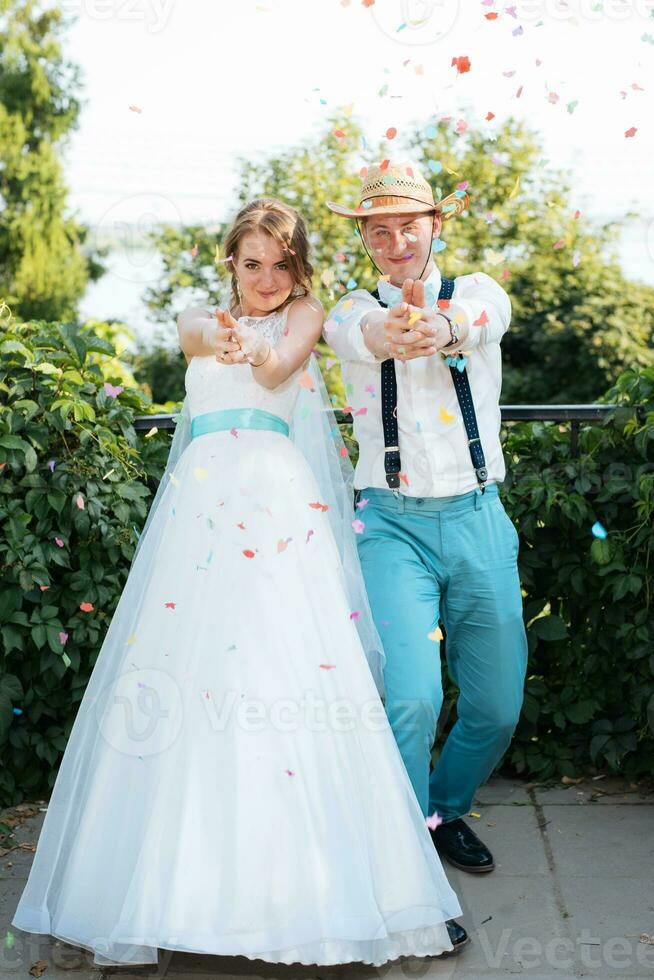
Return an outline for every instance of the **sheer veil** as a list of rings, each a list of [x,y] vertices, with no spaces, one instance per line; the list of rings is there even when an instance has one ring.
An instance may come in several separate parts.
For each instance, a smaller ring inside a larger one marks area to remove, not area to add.
[[[341,560],[344,587],[361,643],[380,697],[384,699],[384,667],[386,659],[380,637],[374,622],[367,595],[357,550],[355,534],[352,524],[356,516],[353,510],[353,484],[354,470],[341,434],[316,357],[312,354],[306,367],[314,384],[301,386],[290,422],[290,437],[309,463],[319,488],[321,501],[327,504],[331,527]],[[178,461],[191,440],[191,418],[186,396],[176,417],[176,426],[165,469],[138,541],[132,563],[132,567],[147,535],[160,534],[164,522],[152,522]],[[324,615],[329,616],[328,596],[326,597]],[[156,542],[149,541],[149,546],[156,546]]]

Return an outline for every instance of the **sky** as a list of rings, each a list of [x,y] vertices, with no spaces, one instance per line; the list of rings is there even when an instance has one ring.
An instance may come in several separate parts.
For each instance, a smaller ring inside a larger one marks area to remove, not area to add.
[[[358,120],[374,145],[393,126],[398,136],[386,142],[387,156],[404,159],[403,139],[413,125],[426,126],[444,116],[491,131],[510,115],[524,119],[543,137],[545,166],[572,171],[573,205],[588,217],[612,217],[635,208],[642,216],[634,230],[633,251],[654,275],[654,1],[523,0],[511,5],[488,0],[240,0],[61,0],[73,23],[66,35],[66,55],[82,67],[82,116],[65,157],[71,207],[81,219],[103,230],[130,223],[145,231],[156,220],[215,223],[228,219],[235,211],[234,189],[239,157],[259,159],[321,131],[329,113],[343,108],[341,128],[347,133],[348,111]],[[460,72],[452,61],[469,58],[470,70]],[[373,162],[362,150],[356,167]]]

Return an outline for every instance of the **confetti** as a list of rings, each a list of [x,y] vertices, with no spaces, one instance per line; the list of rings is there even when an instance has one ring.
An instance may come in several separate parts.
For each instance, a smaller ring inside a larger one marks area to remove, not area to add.
[[[140,114],[142,113],[142,109],[139,107],[135,105],[131,105],[128,107],[130,111],[135,113]]]
[[[468,815],[472,817],[477,819],[481,819],[481,815],[480,813],[471,811]]]
[[[453,57],[451,62],[451,66],[457,66],[457,74],[462,74],[470,71],[470,59],[466,56],[462,56],[460,57]]]
[[[608,533],[601,523],[597,520],[593,525],[591,529],[592,533],[596,538],[603,539],[607,537]]]
[[[105,381],[104,386],[104,390],[107,396],[114,398],[118,397],[119,394],[123,392],[124,389],[122,385],[115,386]]]
[[[440,627],[436,627],[434,631],[428,633],[428,639],[437,642],[443,640],[443,634]]]
[[[439,825],[443,823],[443,819],[435,812],[430,816],[425,819],[426,826],[431,830],[435,830]]]
[[[488,322],[488,318],[487,314],[485,310],[483,310],[478,319],[473,322],[473,326],[477,326],[481,327],[486,325]]]
[[[94,608],[92,603],[88,602],[82,602],[79,607],[81,611],[88,613],[89,612],[93,611]]]
[[[333,664],[319,664],[319,668],[327,670],[333,669],[337,666]]]
[[[329,509],[328,505],[317,502],[308,503],[310,507],[317,510],[326,511]]]
[[[631,128],[625,131],[624,135],[628,138],[634,137],[637,131],[637,127],[631,127]]]
[[[363,509],[369,502],[369,498],[361,498],[356,504],[356,508],[359,509]]]
[[[150,438],[155,435],[158,431],[158,427],[154,426],[146,433],[144,438]]]
[[[85,510],[85,503],[84,498],[81,493],[78,493],[75,499],[75,503],[80,510]]]
[[[313,392],[315,391],[313,379],[309,371],[305,371],[298,379],[298,383],[300,387],[305,388]]]
[[[255,557],[255,552],[249,549],[244,549],[242,552],[244,556],[250,559]]]
[[[50,469],[52,474],[54,471],[55,465],[55,461],[56,460],[52,459],[48,461],[48,466]]]
[[[198,252],[198,243],[196,242],[191,249],[190,254],[193,259],[197,256]]]
[[[59,639],[59,643],[60,642],[62,646],[65,646],[69,638],[69,634],[63,631],[60,631],[58,635]]]
[[[355,519],[352,523],[352,526],[356,534],[360,534],[364,532],[365,526],[364,522],[359,519]]]
[[[169,601],[165,603],[165,608],[168,609],[175,609],[176,607],[176,602],[172,601]]]
[[[415,323],[421,319],[422,314],[420,310],[414,311],[409,314],[408,321],[409,326],[411,326]]]
[[[359,619],[361,614],[360,611],[357,610],[350,613],[350,619],[353,620],[357,620]]]
[[[445,423],[449,423],[455,420],[455,416],[449,413],[445,408],[441,406],[439,410],[439,418]]]
[[[204,468],[200,467],[196,467],[193,469],[193,473],[197,481],[201,482],[208,477],[208,470]]]
[[[295,774],[294,772],[289,769],[285,769],[285,773],[290,776],[294,776]],[[374,2],[374,0],[371,1]]]
[[[61,538],[57,537],[55,537],[55,543],[56,543],[58,547],[63,548],[64,546],[64,542]]]
[[[277,544],[277,552],[280,553],[287,549],[288,543],[292,541],[292,538],[288,538],[286,539],[280,539]]]
[[[311,528],[307,533],[307,538],[306,536],[305,544],[309,542],[310,538],[313,536],[314,532]]]
[[[395,138],[397,134],[397,129],[394,127],[389,127],[386,131],[385,135],[387,139],[391,140]]]

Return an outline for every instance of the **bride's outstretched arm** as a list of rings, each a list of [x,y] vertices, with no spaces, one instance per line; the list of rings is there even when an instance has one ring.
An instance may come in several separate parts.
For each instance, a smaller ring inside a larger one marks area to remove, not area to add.
[[[240,339],[242,349],[246,351],[246,359],[250,363],[253,376],[258,383],[269,389],[273,389],[284,382],[300,367],[306,362],[321,335],[324,315],[322,304],[314,295],[308,295],[292,301],[288,311],[285,329],[277,345],[273,346],[249,328],[239,325],[239,329],[232,332]],[[256,343],[256,348],[251,347],[252,342]]]

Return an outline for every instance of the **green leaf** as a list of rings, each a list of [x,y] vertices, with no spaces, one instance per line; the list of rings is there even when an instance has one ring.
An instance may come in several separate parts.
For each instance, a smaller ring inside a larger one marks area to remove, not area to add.
[[[529,629],[534,632],[538,638],[547,641],[553,641],[562,639],[567,636],[567,628],[559,616],[549,616],[541,617],[533,621]]]
[[[608,537],[603,539],[597,538],[592,542],[591,549],[591,558],[599,565],[607,565],[611,560],[614,549]]]

